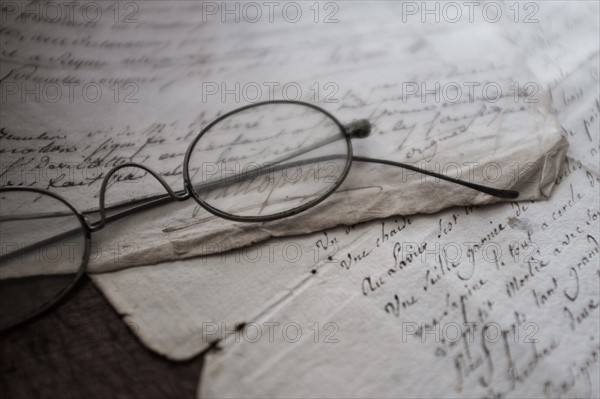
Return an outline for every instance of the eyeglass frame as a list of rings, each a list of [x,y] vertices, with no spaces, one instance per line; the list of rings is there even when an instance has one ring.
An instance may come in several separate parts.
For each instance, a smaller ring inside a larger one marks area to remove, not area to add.
[[[27,191],[50,196],[67,206],[77,217],[82,226],[86,242],[81,264],[72,282],[50,301],[22,319],[5,327],[0,327],[0,332],[7,331],[35,319],[62,301],[75,287],[87,270],[91,249],[91,233],[101,230],[110,222],[141,211],[174,201],[185,201],[192,198],[202,207],[210,213],[223,219],[240,222],[267,222],[286,218],[300,213],[321,203],[336,191],[346,178],[354,161],[381,164],[403,168],[464,186],[499,198],[516,199],[519,195],[519,191],[498,189],[464,181],[421,169],[411,165],[393,161],[353,155],[352,139],[369,137],[371,126],[369,120],[361,119],[344,125],[329,112],[318,106],[310,103],[292,100],[272,100],[252,104],[237,108],[218,117],[205,126],[191,142],[185,154],[183,165],[184,191],[173,191],[163,178],[147,166],[133,162],[124,163],[109,170],[102,182],[99,194],[99,210],[86,213],[100,212],[100,220],[95,223],[91,222],[64,197],[51,191],[33,187],[0,187],[0,193],[12,191]],[[344,169],[335,183],[323,194],[317,198],[295,208],[265,216],[240,216],[225,212],[209,204],[198,195],[191,181],[189,166],[191,155],[198,142],[213,126],[235,114],[252,108],[271,104],[288,104],[309,107],[323,114],[333,121],[343,134],[347,147],[346,160]],[[165,189],[168,194],[153,196],[118,204],[118,208],[130,204],[143,203],[111,215],[106,216],[105,196],[108,183],[113,174],[119,170],[128,167],[140,168],[153,176]],[[3,256],[15,256],[25,251],[32,250],[26,247]],[[42,243],[34,243],[35,247],[44,246],[47,239]]]

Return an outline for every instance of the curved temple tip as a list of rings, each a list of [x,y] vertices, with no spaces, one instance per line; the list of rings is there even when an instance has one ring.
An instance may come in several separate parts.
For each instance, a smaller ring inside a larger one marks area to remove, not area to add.
[[[519,191],[511,190],[497,190],[497,193],[495,194],[494,195],[501,198],[514,199],[518,198],[520,194]]]

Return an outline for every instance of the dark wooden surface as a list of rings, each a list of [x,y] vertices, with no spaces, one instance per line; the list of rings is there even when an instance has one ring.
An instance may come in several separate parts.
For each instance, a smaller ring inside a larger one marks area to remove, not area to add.
[[[84,277],[72,294],[57,307],[35,321],[0,336],[0,399],[31,398],[194,398],[203,362],[202,355],[188,362],[172,362],[146,349],[131,332],[127,326],[88,278]]]

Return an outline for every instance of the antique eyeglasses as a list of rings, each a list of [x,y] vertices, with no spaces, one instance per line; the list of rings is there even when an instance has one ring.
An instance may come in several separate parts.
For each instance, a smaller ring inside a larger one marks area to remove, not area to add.
[[[368,120],[360,120],[344,125],[328,112],[312,104],[294,101],[267,101],[240,108],[219,117],[203,128],[188,147],[183,164],[184,190],[175,192],[156,172],[141,164],[127,163],[113,168],[104,176],[99,195],[99,220],[91,222],[89,213],[83,214],[62,197],[49,191],[33,188],[0,188],[0,330],[9,329],[33,318],[53,306],[73,288],[85,272],[90,253],[91,233],[100,230],[108,223],[134,213],[171,201],[182,201],[192,198],[210,213],[229,220],[247,222],[271,221],[297,214],[322,202],[340,186],[348,174],[353,161],[383,164],[411,170],[464,186],[496,197],[514,199],[520,194],[516,191],[496,189],[452,178],[394,161],[353,156],[351,139],[368,137],[372,128]],[[107,185],[115,172],[127,166],[142,169],[160,182],[167,194],[131,201],[108,215],[105,203]]]

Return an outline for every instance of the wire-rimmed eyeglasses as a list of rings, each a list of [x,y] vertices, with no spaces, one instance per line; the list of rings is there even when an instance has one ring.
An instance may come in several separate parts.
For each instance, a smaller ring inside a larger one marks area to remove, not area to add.
[[[9,329],[33,318],[53,306],[73,288],[85,272],[90,254],[91,233],[101,229],[108,223],[139,211],[172,201],[183,201],[191,198],[212,214],[230,220],[246,222],[270,221],[295,215],[322,202],[340,186],[348,174],[353,161],[385,164],[425,174],[497,197],[513,199],[519,196],[518,191],[496,189],[452,178],[402,163],[353,155],[351,139],[368,137],[372,128],[368,120],[360,120],[344,125],[328,112],[312,104],[295,101],[268,101],[242,107],[218,117],[199,132],[187,149],[183,164],[184,190],[175,192],[154,170],[132,161],[115,167],[104,176],[99,195],[99,220],[93,222],[63,198],[55,193],[35,188],[0,188],[0,241],[2,245],[0,256],[0,330]],[[139,168],[151,175],[165,188],[168,194],[127,202],[126,209],[107,214],[105,199],[108,182],[117,171],[129,167]]]

